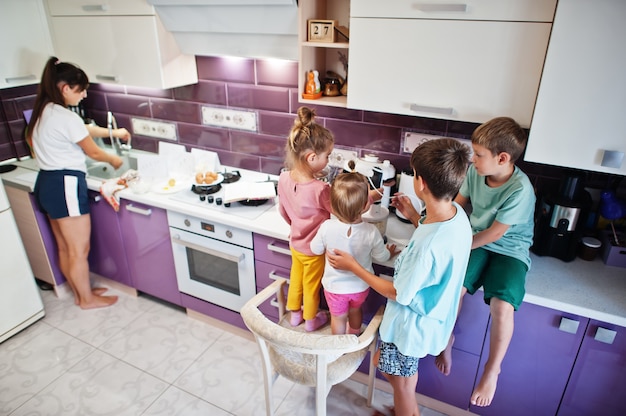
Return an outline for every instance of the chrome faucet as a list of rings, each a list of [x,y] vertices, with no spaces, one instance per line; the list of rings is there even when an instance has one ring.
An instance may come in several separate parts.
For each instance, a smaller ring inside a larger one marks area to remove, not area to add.
[[[117,155],[121,156],[125,153],[127,153],[132,149],[131,144],[131,138],[124,144],[122,144],[119,138],[113,136],[113,130],[118,128],[116,120],[111,111],[107,112],[107,123],[111,144],[115,149]]]

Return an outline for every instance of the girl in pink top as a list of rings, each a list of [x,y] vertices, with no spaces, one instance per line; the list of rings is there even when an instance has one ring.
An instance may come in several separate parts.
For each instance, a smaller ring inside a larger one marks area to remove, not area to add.
[[[330,217],[331,210],[330,201],[330,186],[325,182],[318,180],[321,173],[328,163],[328,158],[334,147],[334,139],[332,133],[321,125],[314,122],[315,111],[306,107],[300,107],[289,135],[286,147],[286,164],[287,170],[280,175],[278,183],[279,211],[290,226],[290,246],[292,257],[292,263],[287,302],[287,308],[291,313],[290,322],[292,326],[297,326],[305,320],[305,331],[313,331],[324,325],[328,319],[326,313],[318,310],[320,298],[321,279],[324,271],[325,259],[324,255],[315,255],[310,248],[310,243],[322,223]]]

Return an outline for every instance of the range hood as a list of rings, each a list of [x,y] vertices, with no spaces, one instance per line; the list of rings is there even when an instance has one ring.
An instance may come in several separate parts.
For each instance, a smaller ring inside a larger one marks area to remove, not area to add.
[[[172,33],[182,53],[204,56],[233,56],[255,58],[275,58],[291,60],[298,60],[297,40],[298,36],[297,0],[147,0],[155,9],[166,29]]]

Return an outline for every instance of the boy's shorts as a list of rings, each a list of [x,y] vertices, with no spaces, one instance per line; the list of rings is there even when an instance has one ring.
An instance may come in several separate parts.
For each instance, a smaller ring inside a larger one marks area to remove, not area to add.
[[[34,192],[36,202],[40,210],[48,215],[51,219],[58,219],[73,216],[78,216],[89,213],[89,207],[88,192],[85,174],[84,172],[72,170],[65,170],[45,171],[43,170],[39,172],[35,185]]]
[[[418,369],[419,358],[415,357],[407,356],[401,353],[393,343],[389,343],[382,341],[381,343],[378,363],[377,368],[382,372],[391,375],[405,377],[411,377],[417,373]]]
[[[484,292],[484,299],[486,304],[490,304],[491,297],[495,297],[504,301],[512,305],[516,311],[522,303],[525,293],[525,280],[528,269],[525,263],[512,257],[492,252],[482,248],[478,248],[471,251],[470,257],[464,282],[464,286],[470,294],[474,294],[482,285]]]
[[[336,316],[347,314],[351,308],[360,308],[361,306],[367,298],[370,289],[368,287],[366,290],[358,293],[344,294],[337,294],[326,291],[324,293],[331,315]]]

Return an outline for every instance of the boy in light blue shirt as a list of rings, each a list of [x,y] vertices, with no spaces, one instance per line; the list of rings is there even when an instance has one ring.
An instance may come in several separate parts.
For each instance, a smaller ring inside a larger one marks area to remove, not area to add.
[[[479,406],[489,406],[494,396],[502,363],[512,337],[514,325],[514,311],[518,309],[525,295],[525,276],[530,267],[529,249],[533,238],[535,198],[534,190],[528,178],[514,163],[523,153],[527,141],[526,134],[512,118],[500,117],[491,120],[478,127],[472,135],[473,163],[455,201],[465,208],[471,206],[470,221],[473,233],[472,251],[461,296],[468,292],[472,295],[483,285],[485,302],[490,306],[491,319],[490,350],[483,374],[471,396],[471,404]],[[452,363],[451,350],[454,341],[452,335],[447,346],[436,359],[436,365],[443,374],[449,375]]]
[[[415,393],[418,377],[418,360],[428,354],[438,354],[447,344],[454,326],[472,241],[471,228],[467,216],[460,205],[453,201],[465,176],[469,160],[469,148],[455,139],[440,139],[426,142],[415,148],[411,158],[411,165],[414,170],[414,189],[417,196],[425,202],[427,214],[423,219],[412,207],[409,198],[396,197],[393,205],[403,213],[417,227],[407,246],[400,254],[395,262],[393,282],[381,278],[362,267],[353,257],[335,248],[334,253],[327,252],[328,264],[335,268],[350,271],[367,283],[370,287],[388,299],[380,328],[381,345],[375,356],[378,368],[393,387],[395,415],[420,415]]]

